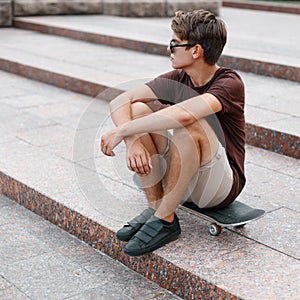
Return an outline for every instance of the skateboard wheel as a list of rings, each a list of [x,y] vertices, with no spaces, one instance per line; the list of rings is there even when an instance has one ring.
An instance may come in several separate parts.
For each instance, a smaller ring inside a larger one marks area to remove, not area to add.
[[[212,236],[216,236],[220,234],[222,230],[222,227],[214,223],[209,226],[209,231]]]

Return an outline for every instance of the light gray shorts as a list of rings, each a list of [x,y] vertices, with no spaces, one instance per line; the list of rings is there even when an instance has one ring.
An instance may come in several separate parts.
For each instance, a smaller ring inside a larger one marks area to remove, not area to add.
[[[215,155],[211,161],[207,164],[199,168],[195,175],[193,177],[187,189],[183,198],[182,203],[186,201],[191,201],[195,203],[198,207],[203,208],[208,208],[216,206],[224,201],[228,195],[232,187],[233,183],[233,173],[227,158],[226,152],[224,148],[220,142],[218,149]],[[163,155],[164,159],[168,160],[170,143],[168,143],[167,149]]]

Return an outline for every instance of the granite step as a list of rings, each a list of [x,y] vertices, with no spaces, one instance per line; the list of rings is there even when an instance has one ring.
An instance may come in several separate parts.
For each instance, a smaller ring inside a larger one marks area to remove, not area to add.
[[[5,300],[25,299],[30,300],[53,299],[71,299],[86,300],[90,299],[115,300],[151,299],[162,300],[182,300],[174,295],[115,260],[94,249],[61,229],[2,195],[0,195],[0,240],[5,242],[0,243],[0,260],[1,266],[0,287],[0,299]]]
[[[104,45],[99,45],[52,35],[47,35],[37,32],[10,28],[0,30],[0,69],[70,90],[94,97],[102,96],[137,85],[165,72],[171,70],[169,59],[164,56],[148,54]],[[299,105],[298,96],[300,87],[299,83],[245,72],[240,72],[245,82],[247,95],[246,115],[247,127],[247,143],[256,146],[296,158],[300,158]]]
[[[221,16],[227,24],[229,35],[228,42],[224,49],[224,53],[219,63],[242,71],[300,82],[300,40],[297,30],[300,25],[298,15],[285,14],[229,8],[223,7],[221,11]],[[53,34],[81,40],[139,51],[146,53],[168,56],[166,46],[171,37],[170,26],[170,18],[125,18],[96,15],[94,16],[49,16],[18,18],[14,18],[14,26],[18,28],[33,30],[49,34]]]
[[[0,141],[0,193],[14,200],[97,249],[115,259],[175,294],[185,299],[296,299],[300,288],[299,281],[295,279],[300,271],[299,237],[298,233],[300,208],[298,198],[300,190],[299,160],[247,145],[246,167],[248,182],[239,200],[255,207],[264,209],[267,213],[265,217],[246,226],[242,229],[225,229],[219,237],[210,236],[207,229],[207,222],[178,208],[177,212],[181,221],[182,233],[181,238],[148,255],[141,257],[128,257],[123,252],[124,244],[116,239],[115,233],[123,224],[142,210],[146,206],[145,195],[135,187],[131,179],[133,175],[126,169],[124,145],[117,146],[115,158],[104,157],[99,150],[99,138],[104,131],[113,126],[108,117],[109,111],[107,102],[12,74],[0,71],[0,130],[2,139]]]

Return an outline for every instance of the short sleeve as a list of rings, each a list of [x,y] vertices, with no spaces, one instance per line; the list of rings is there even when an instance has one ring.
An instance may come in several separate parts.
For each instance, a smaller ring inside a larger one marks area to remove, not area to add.
[[[237,73],[231,72],[215,81],[207,91],[209,93],[213,95],[220,101],[222,106],[222,110],[219,114],[239,114],[244,111],[245,94],[244,93],[244,84],[242,80]]]
[[[176,70],[163,74],[156,78],[146,83],[146,84],[154,93],[158,98],[161,103],[166,104],[173,104],[177,102],[178,95],[180,94],[180,84],[181,78],[180,80],[181,75],[180,71]]]

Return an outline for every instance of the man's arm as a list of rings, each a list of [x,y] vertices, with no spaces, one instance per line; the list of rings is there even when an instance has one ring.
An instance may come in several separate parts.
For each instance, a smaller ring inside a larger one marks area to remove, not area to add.
[[[140,87],[124,93],[115,98],[110,104],[111,116],[116,126],[116,128],[107,133],[102,137],[101,144],[101,148],[103,153],[110,156],[114,155],[113,150],[109,151],[105,142],[113,138],[114,138],[115,134],[122,125],[132,120],[132,112],[131,105],[136,102],[142,102],[146,103],[157,99],[156,95],[152,91],[148,86],[144,85]],[[140,140],[138,134],[133,134],[123,138],[127,148],[127,165],[130,170],[135,172],[142,176],[150,173],[151,169],[151,160],[150,155],[148,151]]]
[[[134,134],[138,134],[146,132],[153,132],[168,129],[173,129],[187,126],[207,116],[222,110],[222,106],[219,100],[211,94],[207,93],[189,99],[177,104],[164,109],[142,118],[130,121],[121,125],[117,133],[122,137],[130,136]]]
[[[143,85],[137,88],[123,93],[114,99],[110,104],[111,117],[116,126],[119,126],[131,120],[132,120],[131,109],[131,104],[138,101],[143,102],[149,102],[157,99],[156,95],[153,92],[147,85]]]
[[[103,153],[110,156],[113,155],[113,149],[126,137],[148,132],[152,132],[183,127],[185,127],[207,116],[222,110],[222,106],[219,100],[211,94],[207,93],[189,99],[175,105],[166,108],[149,115],[124,123],[116,128],[111,134],[104,135],[102,138],[102,149]]]

